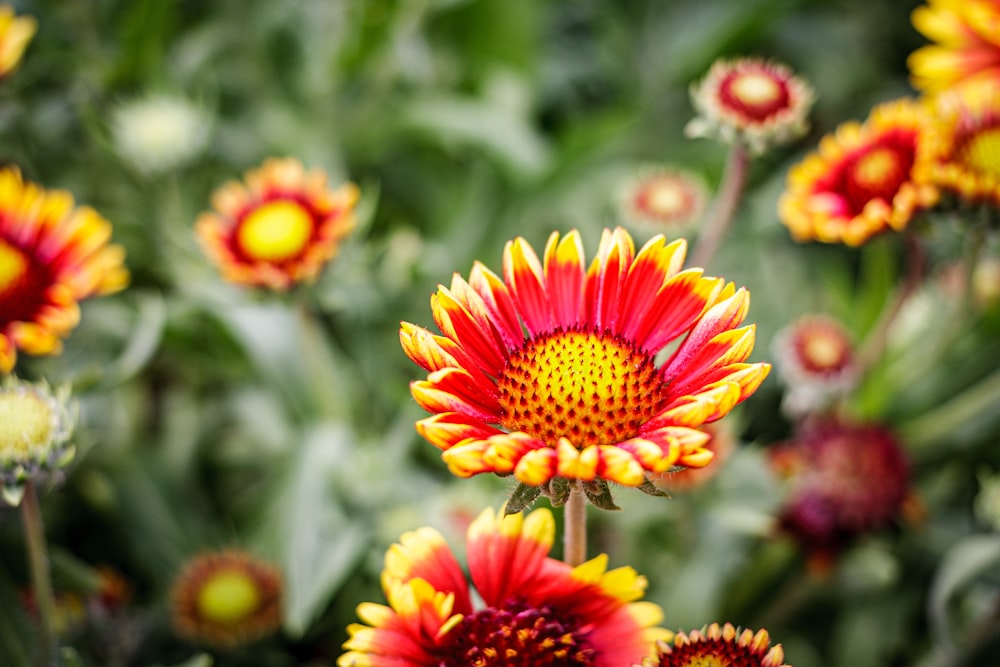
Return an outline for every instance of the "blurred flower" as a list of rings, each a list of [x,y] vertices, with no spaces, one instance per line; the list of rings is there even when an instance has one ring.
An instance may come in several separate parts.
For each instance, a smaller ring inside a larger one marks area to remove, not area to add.
[[[740,327],[749,304],[749,294],[720,278],[703,278],[701,268],[681,271],[686,249],[683,239],[667,244],[662,236],[653,237],[636,255],[631,237],[621,228],[603,233],[597,256],[586,270],[580,236],[575,230],[561,240],[558,233],[551,234],[541,261],[523,237],[506,243],[503,280],[477,261],[467,282],[456,274],[449,289],[441,285],[431,301],[434,319],[444,336],[404,322],[399,337],[408,357],[429,372],[427,379],[410,383],[416,402],[434,415],[417,422],[418,432],[441,449],[451,472],[462,477],[483,473],[511,474],[527,485],[543,485],[555,478],[614,481],[632,487],[646,484],[646,472],[662,473],[677,465],[700,467],[709,464],[713,454],[703,446],[710,437],[696,428],[720,418],[756,390],[770,369],[767,363],[744,363],[754,347],[755,326]],[[655,358],[660,351],[683,336],[683,341],[661,365]]]
[[[74,208],[74,199],[68,192],[57,190],[47,192],[35,184],[23,181],[19,169],[8,167],[0,170],[0,373],[9,373],[15,365],[17,349],[35,355],[58,354],[62,348],[61,340],[78,324],[80,314],[78,301],[91,296],[106,294],[124,289],[130,276],[123,265],[124,251],[120,246],[108,244],[112,226],[89,206]]]
[[[244,645],[271,634],[281,625],[282,578],[277,568],[245,552],[237,550],[201,553],[189,560],[173,582],[171,594],[173,624],[178,634],[196,642],[221,648],[229,648]]]
[[[935,99],[934,122],[930,123],[919,148],[922,158],[916,176],[970,203],[985,203],[993,207],[1000,207],[1000,80],[965,85],[959,89],[940,94]]]
[[[922,47],[910,55],[908,62],[914,86],[927,92],[936,92],[970,80],[993,79],[1000,82],[1000,7],[995,0],[928,0],[927,5],[915,8],[911,16],[913,27],[936,44]]]
[[[974,500],[973,510],[976,518],[996,532],[1000,533],[1000,474],[992,473],[986,469],[980,469],[977,474],[980,489]]]
[[[704,447],[713,453],[712,465],[700,468],[680,468],[656,475],[650,475],[651,479],[657,487],[669,493],[680,493],[689,492],[704,485],[720,471],[723,465],[736,448],[737,444],[735,436],[727,422],[719,421],[701,427],[710,437]]]
[[[831,400],[849,391],[856,383],[858,372],[855,355],[855,346],[849,334],[839,321],[826,315],[806,315],[800,317],[778,332],[774,340],[775,367],[779,377],[786,386],[784,406],[793,417],[813,412],[823,407]]]
[[[804,134],[807,128],[807,115],[815,98],[812,89],[786,66],[760,59],[717,60],[702,81],[691,88],[692,101],[699,115],[686,125],[685,132],[690,137],[717,137],[727,142],[743,141],[758,153],[771,146],[786,143]]]
[[[783,650],[780,644],[771,646],[768,632],[762,629],[755,633],[750,629],[739,630],[729,623],[722,626],[714,623],[704,628],[687,633],[678,633],[671,642],[659,642],[657,656],[648,658],[642,663],[642,667],[707,667],[711,666],[742,667],[785,667]]]
[[[326,174],[320,170],[306,171],[299,161],[287,158],[266,160],[260,168],[246,172],[244,183],[229,182],[215,192],[212,201],[215,212],[203,212],[197,220],[195,229],[206,255],[218,265],[226,279],[238,284],[285,290],[297,284],[315,282],[328,261],[337,254],[340,242],[354,227],[353,208],[359,194],[354,184],[346,184],[333,191],[328,189]]]
[[[387,552],[382,582],[389,606],[363,602],[356,611],[364,624],[352,624],[338,666],[450,667],[524,665],[557,665],[589,667],[618,667],[636,662],[651,654],[656,640],[665,636],[665,631],[652,627],[662,619],[658,605],[639,601],[648,582],[628,566],[607,571],[607,555],[601,555],[576,567],[548,557],[556,531],[552,514],[544,509],[501,517],[488,508],[470,526],[467,539],[467,560],[474,591],[440,533],[427,527],[403,535]]]
[[[149,175],[162,173],[185,166],[204,151],[209,140],[212,117],[208,112],[182,97],[159,93],[123,103],[113,110],[111,128],[115,147],[121,157],[139,172]]]
[[[27,46],[37,31],[37,22],[35,18],[28,16],[16,16],[13,8],[8,4],[2,4],[0,8],[0,80],[6,76],[17,67]]]
[[[927,118],[927,109],[915,100],[902,99],[877,106],[864,123],[850,122],[841,125],[834,134],[822,138],[818,152],[812,153],[789,171],[786,191],[779,200],[779,216],[797,241],[818,241],[859,246],[875,235],[888,229],[900,230],[906,227],[917,213],[937,203],[939,192],[932,185],[915,182],[913,175],[918,157],[921,129]]]
[[[689,226],[700,218],[708,198],[707,189],[702,179],[687,171],[670,167],[647,166],[640,170],[623,186],[618,207],[625,222],[637,226],[645,226],[653,229],[679,231]]]
[[[71,408],[68,389],[64,388],[54,392],[44,383],[28,383],[8,375],[0,385],[0,479],[2,498],[12,505],[19,504],[24,492],[24,485],[29,479],[40,480],[71,463],[76,449],[68,442],[76,422]]]
[[[791,490],[781,517],[782,528],[798,541],[819,565],[832,557],[848,542],[859,535],[888,526],[902,514],[909,490],[909,466],[905,452],[892,433],[880,425],[860,425],[837,421],[809,423],[794,441],[771,447],[772,463],[778,472],[790,478]]]

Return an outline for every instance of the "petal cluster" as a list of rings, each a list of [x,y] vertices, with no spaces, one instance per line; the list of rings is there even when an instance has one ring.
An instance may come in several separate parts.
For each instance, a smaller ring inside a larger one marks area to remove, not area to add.
[[[205,254],[217,264],[224,277],[233,283],[276,290],[286,290],[298,284],[314,282],[328,262],[336,256],[342,239],[353,229],[355,222],[353,210],[358,197],[357,187],[349,183],[331,191],[327,185],[327,175],[321,170],[306,170],[297,159],[267,159],[260,168],[248,171],[243,182],[231,181],[216,191],[212,199],[213,211],[202,213],[196,222],[195,230]]]
[[[8,166],[0,170],[0,373],[10,372],[16,363],[17,350],[36,355],[58,354],[62,348],[61,340],[79,323],[80,313],[78,302],[91,296],[107,294],[124,289],[130,276],[124,266],[124,249],[109,242],[112,226],[93,209],[85,206],[75,207],[72,195],[62,190],[47,191],[32,183],[23,180],[19,170]]]
[[[926,4],[915,9],[911,17],[914,27],[934,43],[920,48],[909,56],[908,63],[914,85],[919,89],[930,92],[937,92],[969,81],[990,79],[1000,83],[1000,6],[993,0],[929,0]]]
[[[683,240],[668,243],[658,235],[636,252],[629,234],[620,228],[604,233],[595,259],[586,267],[579,233],[552,234],[540,259],[524,239],[513,240],[505,246],[502,278],[477,262],[467,280],[455,274],[450,287],[440,286],[430,302],[440,335],[404,321],[399,336],[408,357],[429,372],[427,378],[410,384],[416,402],[433,414],[417,423],[418,432],[441,449],[451,472],[465,477],[481,473],[513,474],[522,483],[541,486],[555,478],[589,481],[608,480],[631,486],[644,485],[647,473],[662,473],[677,465],[699,467],[708,464],[713,454],[704,446],[709,436],[697,428],[722,417],[756,390],[769,371],[768,364],[747,362],[754,345],[755,327],[742,325],[749,303],[749,292],[694,269],[682,270],[686,246]]]
[[[872,237],[887,230],[903,230],[920,211],[935,205],[940,195],[937,187],[917,179],[921,170],[917,163],[924,156],[919,147],[928,119],[928,109],[921,103],[905,98],[877,106],[864,123],[850,122],[842,124],[835,133],[822,138],[818,149],[789,171],[786,189],[779,202],[779,216],[796,240],[841,243],[851,246],[860,246]]]
[[[0,78],[4,77],[16,68],[20,61],[24,52],[37,30],[37,21],[31,16],[16,16],[13,8],[9,4],[0,5]]]
[[[662,618],[659,606],[641,600],[647,580],[628,567],[607,570],[607,556],[600,556],[574,568],[548,556],[556,526],[549,510],[503,516],[487,509],[469,526],[466,556],[471,584],[441,535],[430,527],[407,533],[387,552],[381,581],[389,604],[362,603],[357,610],[362,623],[351,624],[345,652],[336,663],[341,667],[463,667],[467,665],[556,664],[614,667],[631,664],[651,654],[655,642],[666,634],[653,626]]]

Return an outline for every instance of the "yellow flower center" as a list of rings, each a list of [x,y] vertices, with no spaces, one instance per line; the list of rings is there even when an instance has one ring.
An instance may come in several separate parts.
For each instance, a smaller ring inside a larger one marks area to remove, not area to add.
[[[537,336],[512,354],[498,379],[499,399],[503,416],[502,425],[510,431],[520,431],[554,446],[562,436],[578,447],[614,444],[635,436],[643,424],[656,414],[662,402],[664,389],[652,357],[625,340],[607,333],[574,330],[557,331]]]
[[[313,219],[309,212],[296,202],[288,200],[276,200],[257,207],[244,218],[237,232],[240,247],[252,258],[265,261],[282,261],[298,255],[306,245],[313,231]]]
[[[18,283],[24,274],[28,265],[27,260],[23,252],[17,248],[0,239],[0,295],[7,293],[12,287]]]
[[[782,89],[772,77],[758,73],[748,73],[737,76],[732,82],[731,87],[732,94],[745,104],[752,105],[763,105],[773,102],[781,97]]]
[[[660,179],[651,185],[648,203],[650,210],[655,214],[661,217],[672,217],[686,210],[686,194],[684,188],[672,179]]]
[[[995,127],[975,134],[966,144],[963,153],[964,162],[969,166],[980,172],[1000,176],[1000,127]]]
[[[829,335],[819,332],[813,332],[804,342],[804,355],[812,367],[818,369],[827,369],[836,367],[842,363],[845,351],[842,341],[833,335]]]
[[[853,175],[855,182],[866,188],[876,189],[887,181],[894,179],[900,168],[899,157],[893,150],[886,148],[876,148],[858,159],[853,168]]]
[[[210,576],[197,595],[197,608],[203,618],[218,623],[230,623],[239,621],[253,614],[259,607],[261,600],[260,592],[256,582],[248,573],[240,571],[222,571]]]
[[[0,460],[27,460],[38,450],[48,446],[52,434],[54,417],[52,406],[46,401],[32,393],[8,392],[0,392]]]

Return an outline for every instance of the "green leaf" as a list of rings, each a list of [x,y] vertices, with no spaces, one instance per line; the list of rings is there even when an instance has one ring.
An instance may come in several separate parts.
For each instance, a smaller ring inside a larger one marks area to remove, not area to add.
[[[647,478],[646,478],[642,484],[637,487],[638,490],[648,495],[659,497],[671,498],[670,494],[656,486]]]
[[[504,511],[504,515],[516,514],[521,512],[531,506],[542,493],[542,486],[531,486],[523,483],[519,483],[510,496],[505,505]]]
[[[600,509],[611,510],[620,510],[621,508],[615,504],[613,497],[607,482],[602,480],[600,481],[583,483],[583,489],[586,495],[592,504]]]
[[[558,476],[549,482],[546,494],[550,501],[553,507],[561,507],[566,503],[570,492],[570,486],[567,480]]]
[[[954,649],[953,624],[949,621],[951,600],[969,583],[977,577],[987,572],[995,572],[1000,565],[1000,535],[972,535],[956,543],[944,557],[930,588],[928,610],[932,631],[944,646]]]

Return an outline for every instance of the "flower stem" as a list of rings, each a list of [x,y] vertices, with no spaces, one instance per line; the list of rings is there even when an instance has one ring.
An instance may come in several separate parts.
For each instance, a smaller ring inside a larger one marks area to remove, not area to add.
[[[40,634],[38,646],[38,665],[45,667],[53,663],[55,645],[54,610],[54,598],[49,569],[49,563],[44,532],[44,527],[37,490],[33,481],[29,479],[26,483],[21,505],[21,510],[33,590],[40,620]]]
[[[586,558],[587,548],[586,499],[581,488],[577,485],[572,488],[564,507],[564,562],[574,567],[584,562]]]
[[[718,194],[712,206],[710,214],[704,224],[691,260],[690,266],[706,267],[714,255],[726,233],[734,216],[746,182],[750,160],[746,146],[739,142],[734,142],[728,156]]]

